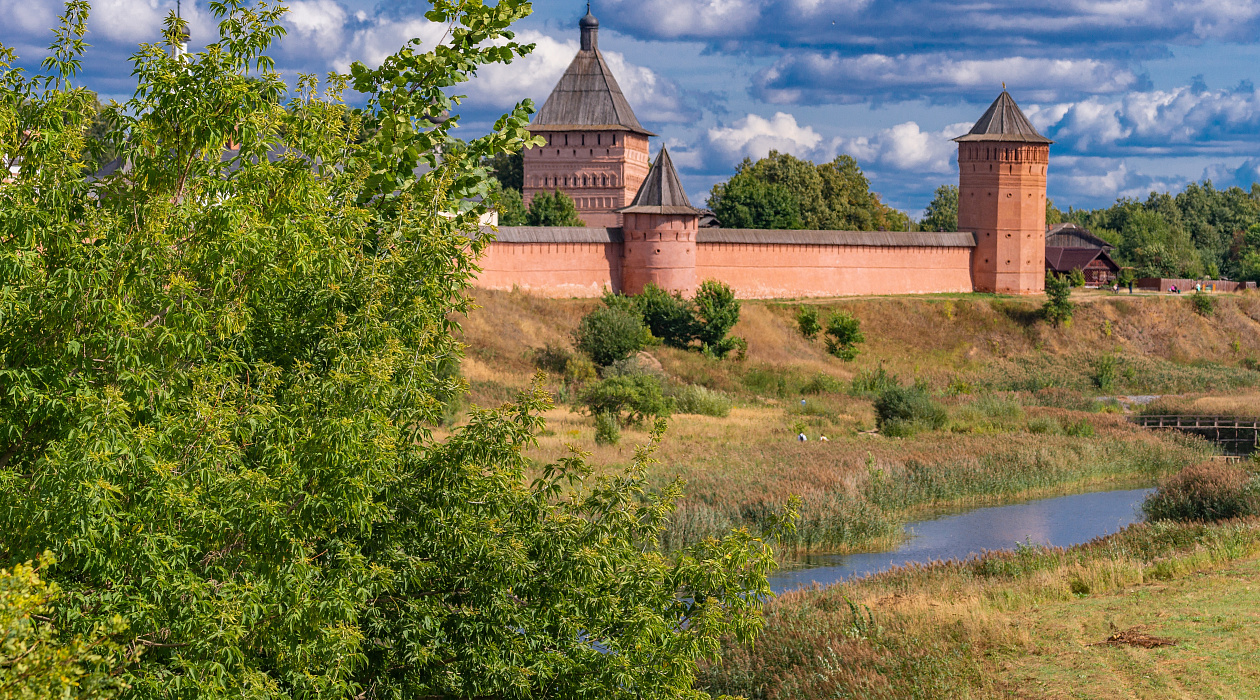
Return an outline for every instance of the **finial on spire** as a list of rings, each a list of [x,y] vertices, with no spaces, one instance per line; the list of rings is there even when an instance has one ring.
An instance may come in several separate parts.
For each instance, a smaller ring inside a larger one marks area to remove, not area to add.
[[[1007,88],[1006,85],[1006,84],[1003,80],[1002,82],[1002,88],[1005,92]]]
[[[592,51],[597,50],[597,36],[599,24],[597,19],[591,14],[589,0],[587,3],[587,14],[579,20],[579,25],[581,32],[581,51]]]

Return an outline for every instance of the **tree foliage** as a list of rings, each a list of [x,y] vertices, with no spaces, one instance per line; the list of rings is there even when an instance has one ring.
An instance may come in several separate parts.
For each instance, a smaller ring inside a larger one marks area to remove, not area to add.
[[[870,191],[869,182],[851,155],[841,155],[829,163],[817,164],[772,150],[768,156],[755,162],[746,158],[727,182],[714,185],[708,203],[725,228],[797,228],[827,230],[909,230],[909,218],[903,213],[884,205],[877,194]]]
[[[1074,313],[1075,305],[1070,299],[1072,286],[1067,277],[1047,271],[1045,281],[1045,291],[1047,299],[1041,310],[1041,314],[1044,319],[1056,327],[1070,322]]]
[[[942,185],[936,189],[932,200],[925,209],[924,217],[919,223],[920,230],[927,231],[940,231],[953,232],[958,230],[958,217],[959,189],[957,185]]]
[[[524,225],[531,226],[560,226],[579,227],[587,225],[579,216],[574,202],[565,192],[557,190],[553,193],[548,193],[544,191],[537,192],[531,200],[524,218]]]
[[[845,361],[851,361],[857,357],[859,351],[857,346],[865,340],[864,335],[860,329],[860,320],[850,313],[845,311],[835,311],[829,315],[824,332],[824,340],[828,352],[834,356]]]
[[[448,28],[440,45],[411,41],[376,69],[355,63],[348,75],[304,76],[288,91],[266,53],[283,34],[278,6],[222,0],[209,5],[220,21],[220,37],[203,52],[175,59],[161,44],[143,45],[132,59],[138,86],[130,102],[112,110],[107,140],[128,164],[109,177],[87,179],[83,157],[96,115],[90,93],[73,83],[83,59],[87,4],[71,2],[41,76],[22,73],[10,49],[0,51],[0,151],[21,167],[0,194],[0,566],[12,570],[51,551],[39,578],[59,587],[47,648],[79,659],[76,640],[103,640],[129,655],[114,677],[126,698],[456,697],[697,698],[690,681],[697,659],[714,657],[725,634],[748,640],[758,627],[772,556],[744,531],[667,557],[656,545],[680,488],[647,489],[647,448],[624,475],[593,480],[579,454],[540,468],[525,457],[551,404],[541,388],[524,392],[512,407],[472,411],[465,425],[440,442],[428,430],[466,385],[450,368],[460,355],[453,319],[471,309],[466,290],[487,239],[477,235],[492,186],[481,162],[530,143],[527,103],[496,121],[489,134],[465,143],[454,140],[451,90],[483,65],[510,61],[526,52],[508,28],[531,9],[525,0],[435,0],[427,18]],[[348,111],[339,96],[345,86],[367,96],[365,107]],[[173,44],[183,23],[171,15],[164,32]]]
[[[636,312],[619,307],[603,306],[594,310],[582,318],[574,334],[574,340],[577,348],[589,356],[596,365],[607,366],[624,359],[643,349],[648,338],[648,333],[641,316]]]

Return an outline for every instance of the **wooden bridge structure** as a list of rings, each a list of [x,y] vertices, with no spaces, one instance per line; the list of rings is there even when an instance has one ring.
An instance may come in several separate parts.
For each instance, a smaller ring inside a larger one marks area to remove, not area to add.
[[[1260,450],[1260,419],[1231,416],[1193,415],[1140,415],[1132,418],[1133,422],[1144,427],[1154,429],[1171,429],[1198,435],[1219,445],[1227,455],[1248,455]]]

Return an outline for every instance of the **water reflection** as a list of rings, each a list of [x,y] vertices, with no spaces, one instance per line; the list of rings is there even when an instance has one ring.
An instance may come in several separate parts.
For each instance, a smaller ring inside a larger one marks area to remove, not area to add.
[[[780,571],[771,577],[771,585],[776,594],[817,583],[825,585],[886,570],[897,565],[947,559],[962,559],[988,550],[1011,549],[1018,543],[1029,542],[1053,546],[1068,546],[1085,542],[1102,535],[1115,532],[1139,519],[1137,507],[1151,488],[1070,495],[1009,506],[982,508],[960,514],[911,523],[906,526],[908,538],[898,549],[886,552],[812,558],[809,568]]]

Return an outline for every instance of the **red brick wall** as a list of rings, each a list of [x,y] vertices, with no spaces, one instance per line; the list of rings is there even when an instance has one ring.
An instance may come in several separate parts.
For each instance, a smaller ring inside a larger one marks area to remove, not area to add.
[[[605,286],[619,291],[621,284],[621,243],[515,243],[493,242],[486,250],[478,262],[483,271],[477,279],[476,286],[489,289],[510,290],[517,287],[540,296],[551,297],[598,297]]]
[[[700,243],[697,247],[697,280],[717,279],[729,284],[741,298],[779,298],[972,291],[971,272],[971,247],[905,247],[720,243]]]
[[[1023,294],[1038,293],[1044,289],[1046,188],[1049,146],[1042,144],[995,142],[967,142],[959,144],[959,191],[958,230],[975,232],[978,241],[973,262],[974,285],[977,291]]]
[[[548,145],[528,149],[523,152],[524,170],[523,200],[527,206],[538,191],[563,191],[574,200],[580,217],[590,227],[621,227],[621,217],[615,210],[630,205],[650,167],[647,136],[623,131],[586,131],[582,132],[540,132],[536,134],[547,139]]]

